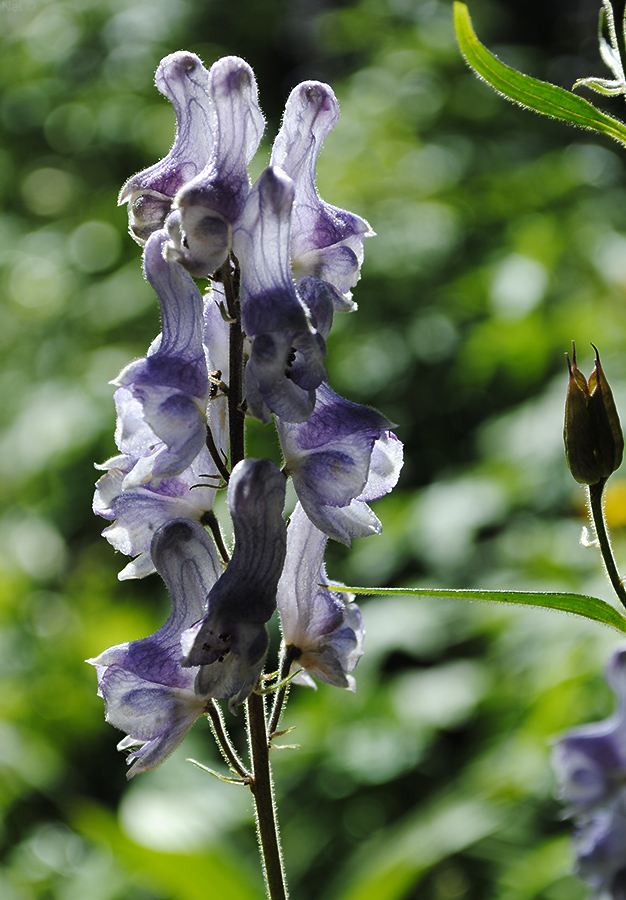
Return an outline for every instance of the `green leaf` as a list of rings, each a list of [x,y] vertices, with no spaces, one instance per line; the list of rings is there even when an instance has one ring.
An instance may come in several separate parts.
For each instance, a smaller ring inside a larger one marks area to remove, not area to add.
[[[489,601],[562,611],[606,625],[626,634],[626,617],[619,613],[613,606],[595,597],[573,593],[512,591],[464,589],[383,588],[361,587],[341,587],[342,591],[367,595],[386,595],[399,594],[441,598]]]
[[[462,52],[471,67],[500,94],[526,108],[590,130],[605,134],[626,145],[626,125],[618,120],[599,111],[591,103],[567,90],[520,73],[503,63],[480,43],[473,29],[468,9],[464,3],[454,0],[454,17],[456,34]]]

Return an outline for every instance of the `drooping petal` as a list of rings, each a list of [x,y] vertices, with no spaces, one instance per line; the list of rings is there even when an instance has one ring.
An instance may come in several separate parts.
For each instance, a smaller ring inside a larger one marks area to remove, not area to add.
[[[221,266],[226,259],[230,246],[232,227],[242,212],[250,186],[247,166],[256,151],[264,129],[264,119],[258,105],[258,91],[253,71],[245,61],[237,57],[223,57],[211,67],[208,79],[208,91],[216,112],[213,151],[205,167],[177,193],[173,206],[173,212],[167,224],[170,236],[167,252],[170,258],[177,261],[195,276],[207,276]]]
[[[397,481],[402,463],[402,445],[389,431],[391,423],[375,410],[349,402],[335,393],[326,383],[317,388],[315,409],[309,420],[303,423],[291,423],[277,419],[277,427],[285,461],[285,470],[292,476],[297,495],[311,521],[328,536],[348,544],[353,537],[376,533],[380,530],[380,522],[362,501],[374,499],[391,490]]]
[[[185,665],[201,666],[196,683],[196,692],[219,698],[228,698],[231,709],[246,698],[255,686],[263,666],[268,642],[266,624],[276,607],[276,589],[285,558],[286,530],[282,514],[285,498],[285,478],[269,460],[257,460],[249,458],[237,464],[232,472],[228,489],[228,501],[235,533],[235,549],[226,570],[209,594],[207,615],[183,636],[183,648],[186,654]]]
[[[328,581],[322,561],[328,537],[312,525],[301,505],[297,504],[290,520],[287,535],[287,552],[284,569],[279,583],[277,597],[284,643],[298,652],[294,667],[302,669],[304,674],[295,678],[309,685],[313,678],[341,687],[354,689],[354,679],[350,674],[361,656],[364,631],[360,612],[353,595],[333,590],[334,585]]]
[[[337,310],[347,310],[355,308],[349,293],[360,277],[360,268],[363,258],[363,239],[374,234],[368,223],[360,217],[326,203],[318,195],[315,184],[315,172],[318,155],[323,142],[339,119],[339,107],[334,93],[328,85],[314,81],[305,81],[294,88],[286,104],[282,126],[273,146],[271,165],[280,167],[294,180],[296,188],[291,249],[295,278],[311,275],[329,283],[335,288],[334,297]]]
[[[129,735],[121,744],[122,749],[139,744],[138,749],[128,757],[128,762],[136,761],[129,776],[145,771],[163,761],[176,747],[205,708],[207,697],[195,691],[196,672],[182,666],[181,633],[205,613],[207,596],[221,573],[221,564],[213,542],[201,526],[184,519],[175,519],[160,528],[152,540],[151,555],[168,588],[172,602],[172,612],[165,624],[151,636],[110,648],[89,662],[97,668],[100,696],[104,697],[107,721]]]
[[[211,99],[207,93],[208,73],[199,58],[193,53],[179,51],[164,58],[157,69],[155,79],[157,89],[173,103],[176,116],[176,136],[171,150],[163,160],[127,180],[120,192],[117,205],[129,202],[129,230],[139,243],[143,244],[153,232],[162,228],[171,207],[172,200],[179,189],[198,174],[208,161],[213,144],[214,113]]]

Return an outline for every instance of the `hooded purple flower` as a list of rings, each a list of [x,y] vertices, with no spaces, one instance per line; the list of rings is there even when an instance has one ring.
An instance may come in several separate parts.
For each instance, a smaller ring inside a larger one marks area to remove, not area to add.
[[[120,750],[134,748],[127,761],[133,764],[129,777],[148,770],[161,763],[177,747],[198,717],[203,714],[210,693],[197,691],[197,670],[182,666],[181,633],[206,612],[208,596],[223,570],[213,542],[201,526],[183,519],[175,519],[163,526],[154,536],[151,550],[157,569],[167,585],[172,601],[172,612],[166,623],[149,637],[109,648],[89,662],[97,668],[99,693],[104,698],[107,721],[128,735],[117,745]]]
[[[162,332],[150,348],[147,357],[133,362],[122,371],[114,383],[129,388],[133,397],[140,401],[145,422],[163,446],[155,455],[136,454],[142,458],[125,481],[125,487],[135,486],[151,480],[155,488],[161,479],[178,475],[192,462],[204,445],[206,437],[206,409],[209,392],[209,384],[203,337],[204,322],[202,297],[192,278],[179,266],[163,259],[162,249],[167,238],[163,230],[150,237],[144,249],[144,268],[147,277],[158,296],[161,308]],[[123,417],[125,408],[120,404],[117,414]],[[121,429],[128,431],[129,427],[122,422]]]
[[[261,175],[250,194],[233,238],[233,248],[241,267],[241,304],[242,326],[252,345],[246,369],[246,397],[251,414],[268,423],[271,411],[289,421],[304,421],[311,414],[315,401],[314,390],[326,377],[323,361],[326,351],[325,341],[313,326],[308,310],[298,295],[292,279],[289,258],[291,212],[293,201],[293,182],[278,169],[267,168]]]
[[[247,166],[254,155],[261,139],[265,122],[257,102],[258,92],[253,71],[245,61],[237,57],[223,57],[210,68],[208,79],[208,92],[215,108],[216,118],[212,156],[198,175],[183,186],[176,196],[171,214],[166,223],[171,241],[167,249],[168,257],[179,262],[194,276],[208,276],[221,266],[226,259],[230,248],[232,228],[242,211],[250,188]]]
[[[360,276],[364,238],[374,234],[368,223],[360,217],[326,203],[318,195],[315,184],[315,173],[317,158],[323,142],[334,127],[339,117],[339,107],[334,93],[328,85],[314,81],[306,81],[295,87],[287,101],[281,129],[275,140],[270,164],[279,167],[295,181],[295,199],[292,228],[291,255],[296,281],[306,275],[312,275],[331,284],[337,310],[350,310],[357,307],[351,300],[350,289],[355,286]]]
[[[277,420],[277,428],[285,461],[285,471],[292,476],[296,492],[305,512],[316,527],[330,537],[350,545],[351,539],[379,532],[382,525],[365,503],[390,491],[397,482],[402,464],[402,445],[390,431],[391,423],[375,410],[352,403],[339,396],[326,383],[317,388],[315,409],[309,420],[303,423],[293,423]]]
[[[340,586],[328,581],[323,563],[327,537],[312,524],[302,508],[298,503],[289,522],[287,534],[287,552],[284,569],[278,586],[277,598],[284,644],[296,657],[293,667],[302,671],[293,680],[315,687],[314,677],[331,685],[355,690],[355,681],[351,673],[361,656],[364,631],[359,607],[353,602],[354,595],[332,589]]]
[[[200,666],[196,682],[196,692],[200,695],[229,699],[229,709],[234,710],[252,691],[261,673],[268,646],[267,622],[276,608],[276,591],[285,558],[286,528],[282,515],[285,499],[285,478],[269,460],[248,458],[237,464],[232,472],[228,488],[228,502],[234,526],[235,548],[226,570],[209,594],[206,616],[183,634],[182,643],[186,666]]]
[[[196,176],[209,159],[213,143],[212,137],[214,112],[207,91],[208,72],[194,53],[179,51],[164,58],[158,66],[155,77],[156,88],[173,103],[176,116],[176,136],[171,150],[163,160],[133,176],[123,186],[118,197],[118,205],[129,202],[129,231],[142,245],[154,231],[161,229],[170,210],[173,198],[182,185]]]

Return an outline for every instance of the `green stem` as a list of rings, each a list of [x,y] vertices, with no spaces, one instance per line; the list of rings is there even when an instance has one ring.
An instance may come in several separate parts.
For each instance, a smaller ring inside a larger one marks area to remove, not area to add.
[[[286,900],[288,895],[286,885],[278,833],[269,756],[269,746],[266,728],[264,697],[253,693],[247,699],[247,715],[250,749],[252,760],[252,779],[250,786],[254,798],[259,845],[263,864],[266,889],[268,900]]]
[[[275,808],[269,754],[264,698],[253,692],[246,701],[248,738],[252,765],[252,773],[248,781],[254,799],[258,838],[268,900],[286,900],[287,895]],[[243,347],[244,337],[241,327],[239,292],[239,268],[234,256],[221,268],[228,314],[233,321],[230,326],[229,345],[229,375],[228,400],[231,471],[245,456],[245,415],[242,408],[243,396]]]
[[[271,742],[272,737],[277,730],[283,710],[285,706],[289,690],[290,684],[284,684],[275,693],[273,705],[268,727],[268,733]],[[278,680],[283,681],[288,677],[293,663],[300,654],[300,650],[291,644],[282,651]]]
[[[622,605],[626,608],[626,591],[618,570],[612,550],[604,514],[603,493],[607,478],[589,486],[589,507],[596,534],[598,544],[608,577]]]

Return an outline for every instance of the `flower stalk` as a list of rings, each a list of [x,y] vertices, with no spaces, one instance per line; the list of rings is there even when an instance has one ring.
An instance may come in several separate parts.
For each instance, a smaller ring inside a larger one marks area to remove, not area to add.
[[[606,523],[604,512],[604,490],[607,480],[606,478],[588,487],[588,502],[590,515],[594,526],[597,542],[608,577],[614,590],[622,605],[626,608],[626,590],[615,560]]]

